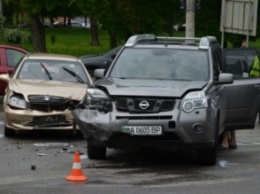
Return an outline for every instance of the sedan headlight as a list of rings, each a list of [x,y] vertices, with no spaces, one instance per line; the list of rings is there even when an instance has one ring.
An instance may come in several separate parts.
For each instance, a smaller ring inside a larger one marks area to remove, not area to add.
[[[14,96],[16,95],[12,96],[11,96],[8,101],[8,105],[11,107],[21,109],[26,109],[26,101],[22,98],[24,97],[18,96]]]
[[[184,98],[181,103],[181,110],[188,113],[193,111],[195,109],[206,108],[208,106],[207,99],[204,92],[189,92]]]
[[[112,109],[112,105],[111,100],[107,94],[103,91],[99,89],[92,88],[88,88],[90,89],[87,89],[87,93],[84,99],[83,98],[83,103],[87,108],[100,110],[105,111],[110,111]]]

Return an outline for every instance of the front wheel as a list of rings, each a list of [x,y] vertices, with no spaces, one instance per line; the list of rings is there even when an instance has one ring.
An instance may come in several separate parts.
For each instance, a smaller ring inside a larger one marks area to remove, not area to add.
[[[5,126],[4,131],[4,135],[7,137],[12,137],[16,135],[16,131],[12,129]]]
[[[214,145],[210,148],[199,150],[198,154],[199,160],[200,163],[204,165],[215,165],[217,160],[217,148],[219,144],[219,119],[217,119],[215,122],[215,129],[214,127],[215,134],[215,138]],[[216,117],[218,118],[220,117]]]
[[[215,145],[211,148],[200,150],[199,151],[199,161],[201,164],[208,165],[214,165],[216,164],[217,156],[217,150]]]
[[[106,147],[102,146],[95,146],[88,143],[87,144],[87,150],[88,158],[91,159],[105,159],[106,157]]]

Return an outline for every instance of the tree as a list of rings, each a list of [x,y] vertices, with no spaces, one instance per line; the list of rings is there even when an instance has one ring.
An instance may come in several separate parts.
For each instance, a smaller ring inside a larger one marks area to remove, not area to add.
[[[57,0],[4,0],[2,1],[6,4],[15,4],[16,6],[16,13],[23,13],[26,19],[26,21],[31,32],[32,36],[32,40],[34,52],[46,52],[45,33],[44,27],[43,26],[41,22],[41,18],[47,16],[52,16],[50,17],[56,16],[58,16],[54,13],[62,15],[65,17],[72,17],[75,13],[77,9],[77,6],[78,0],[65,0],[61,1]]]
[[[55,6],[55,2],[54,2],[50,0],[43,0],[45,1],[39,0],[3,0],[4,3],[9,4],[15,4],[16,6],[16,14],[22,13],[26,18],[27,23],[32,35],[32,39],[34,52],[46,52],[45,37],[45,32],[40,20],[40,16],[43,11],[47,8],[50,8],[51,5]],[[19,11],[22,10],[24,11]]]
[[[100,9],[101,4],[102,6],[103,0],[81,0],[79,4],[83,14],[89,16],[90,24],[90,32],[91,36],[90,45],[95,46],[99,46],[100,44],[99,39],[99,35],[98,31],[99,29],[99,25],[98,21],[96,17],[98,15],[99,11],[103,11],[101,10]]]
[[[221,9],[221,1],[217,0],[203,0],[201,3],[201,9],[196,11],[195,24],[195,35],[199,37],[209,35],[216,36],[219,41],[221,37],[220,27]]]
[[[96,17],[102,24],[102,28],[108,31],[110,38],[112,47],[121,42],[126,41],[130,35],[141,33],[148,33],[161,34],[165,32],[170,35],[174,34],[173,33],[173,25],[175,21],[179,19],[181,12],[178,6],[178,2],[175,0],[164,0],[163,3],[158,0],[144,0],[140,2],[139,0],[102,0],[102,7]]]

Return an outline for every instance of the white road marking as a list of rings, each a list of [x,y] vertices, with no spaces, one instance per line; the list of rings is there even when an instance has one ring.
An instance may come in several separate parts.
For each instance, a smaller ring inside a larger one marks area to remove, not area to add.
[[[219,165],[224,168],[229,168],[231,166],[236,166],[240,164],[236,163],[229,163],[228,161],[222,160],[218,162]]]

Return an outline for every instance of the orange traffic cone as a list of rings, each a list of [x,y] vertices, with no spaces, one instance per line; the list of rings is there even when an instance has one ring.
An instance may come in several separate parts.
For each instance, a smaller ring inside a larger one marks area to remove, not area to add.
[[[84,176],[82,171],[80,159],[79,153],[77,150],[74,155],[74,160],[72,168],[71,173],[70,175],[66,177],[66,180],[71,181],[86,181],[89,179],[85,176]]]

